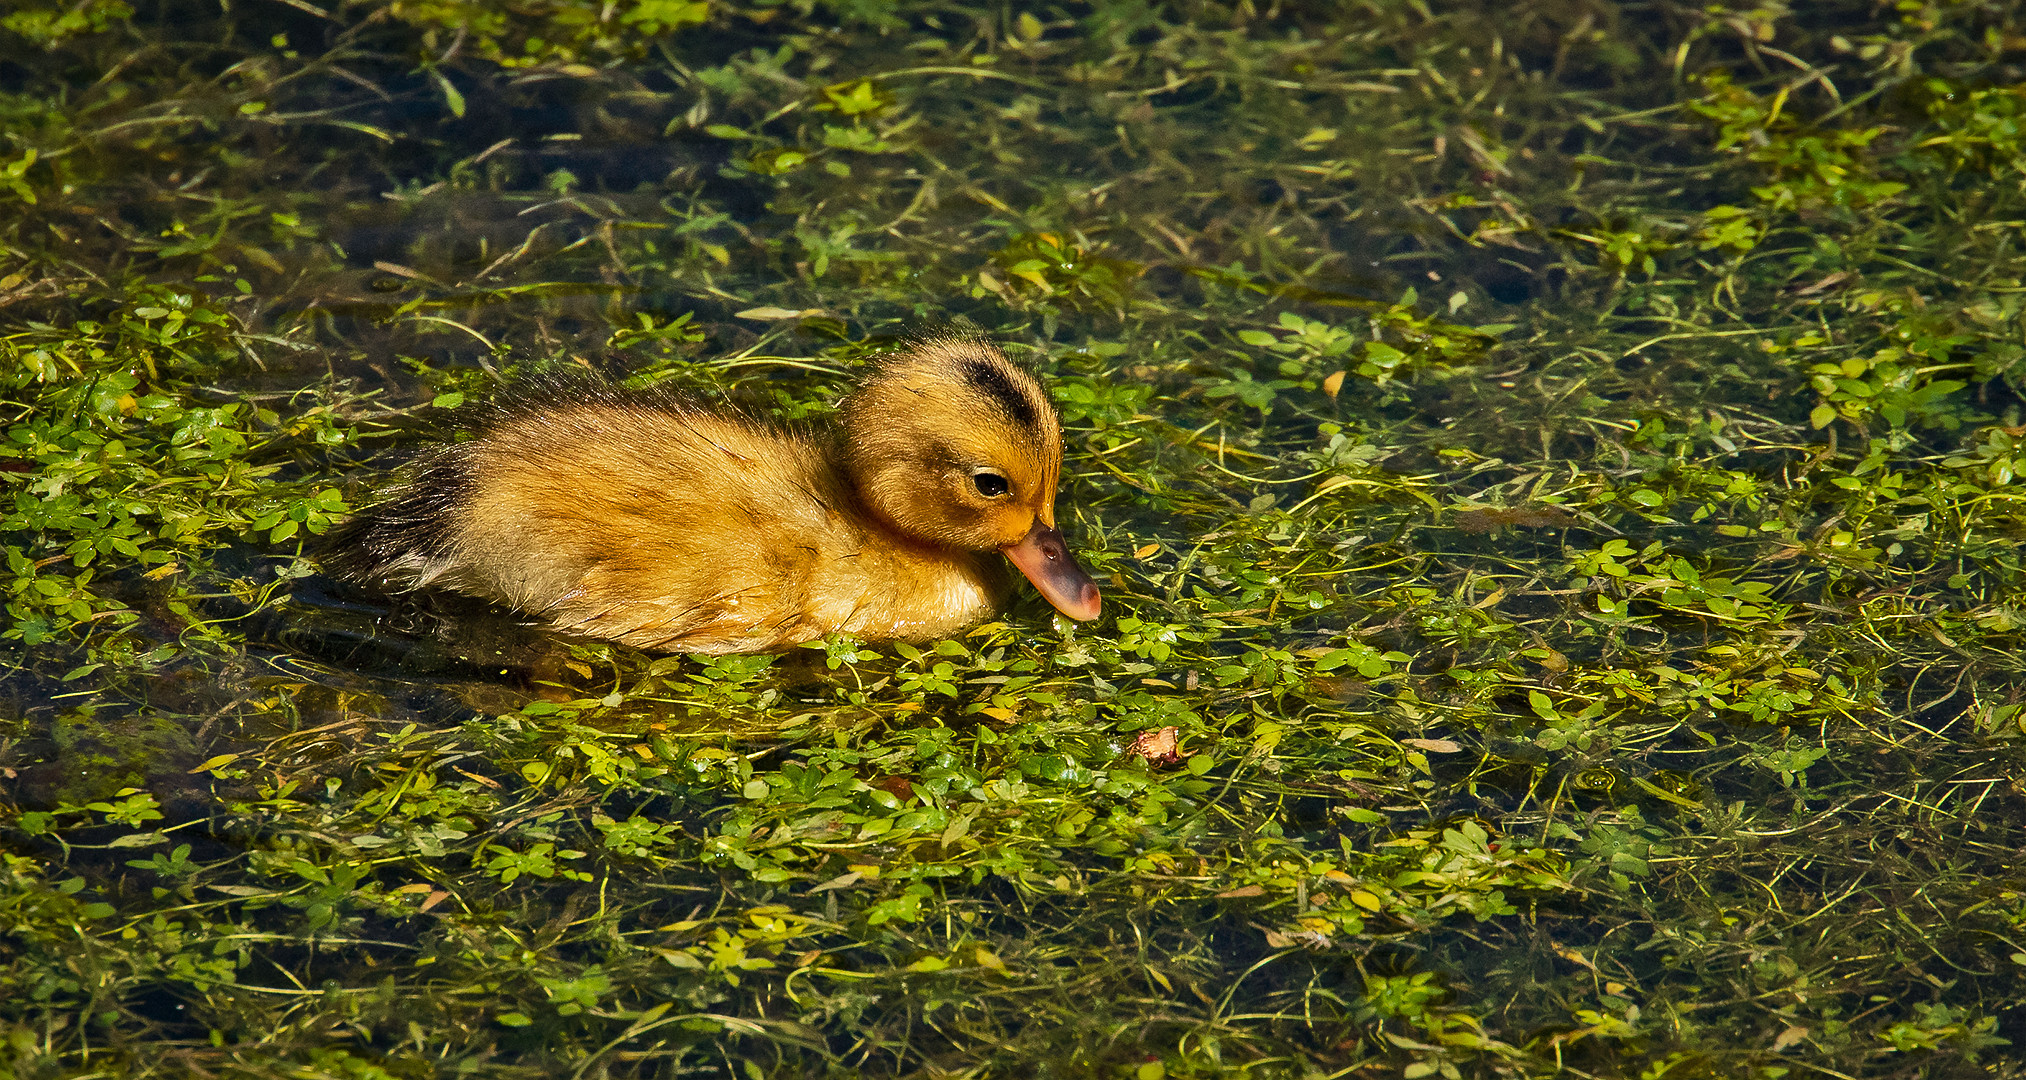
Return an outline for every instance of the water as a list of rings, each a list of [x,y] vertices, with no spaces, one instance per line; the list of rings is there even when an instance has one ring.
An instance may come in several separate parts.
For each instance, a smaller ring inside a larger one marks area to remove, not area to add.
[[[1360,1076],[1948,1076],[2016,1073],[2021,926],[2017,495],[2019,69],[2015,17],[1998,5],[1706,12],[1664,5],[700,5],[658,2],[577,7],[22,7],[1,50],[0,320],[6,320],[11,654],[1,752],[8,1069],[21,1076]],[[1106,591],[1104,620],[1074,627],[1026,591],[999,620],[951,642],[865,647],[842,639],[777,657],[660,657],[560,638],[512,614],[448,596],[382,596],[320,573],[315,538],[501,385],[556,369],[725,397],[790,421],[823,421],[864,357],[935,325],[979,329],[1049,376],[1067,425],[1060,521]]]

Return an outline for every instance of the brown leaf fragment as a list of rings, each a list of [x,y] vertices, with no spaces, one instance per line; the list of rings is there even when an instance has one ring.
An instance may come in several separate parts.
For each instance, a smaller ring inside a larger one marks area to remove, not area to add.
[[[1179,727],[1171,726],[1154,730],[1142,731],[1126,751],[1126,757],[1138,756],[1144,759],[1150,768],[1169,768],[1180,764],[1188,756],[1179,751]]]
[[[813,894],[835,889],[847,888],[863,879],[865,875],[859,871],[851,871],[812,887],[809,892]]]
[[[1455,524],[1463,533],[1482,534],[1504,527],[1533,528],[1564,528],[1576,524],[1575,519],[1560,507],[1549,505],[1511,508],[1477,507],[1459,511],[1455,517]]]
[[[883,790],[902,800],[912,799],[914,792],[913,782],[908,777],[895,775],[886,775],[870,781],[870,786]]]
[[[1808,296],[1825,291],[1853,277],[1853,273],[1849,271],[1838,271],[1829,274],[1821,279],[1809,285],[1793,289],[1793,294],[1799,296]]]
[[[1595,964],[1575,949],[1551,943],[1551,948],[1558,956],[1577,964],[1593,972],[1597,971]]]

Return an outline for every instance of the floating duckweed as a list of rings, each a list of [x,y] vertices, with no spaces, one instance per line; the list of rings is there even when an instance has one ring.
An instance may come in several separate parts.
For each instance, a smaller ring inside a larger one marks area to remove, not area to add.
[[[438,1076],[1714,1077],[2016,1075],[2021,1067],[2026,594],[2021,558],[2026,74],[2011,4],[1429,5],[802,3],[665,0],[219,5],[21,0],[0,17],[7,144],[0,147],[0,529],[9,667],[0,745],[0,1072],[7,1075]],[[519,378],[589,377],[715,398],[791,424],[830,414],[866,363],[937,327],[984,334],[1048,378],[1067,427],[1058,519],[1105,592],[1105,618],[1073,625],[1031,595],[954,639],[874,645],[836,636],[773,656],[665,656],[557,637],[476,602],[370,593],[322,573],[318,545],[406,459]]]

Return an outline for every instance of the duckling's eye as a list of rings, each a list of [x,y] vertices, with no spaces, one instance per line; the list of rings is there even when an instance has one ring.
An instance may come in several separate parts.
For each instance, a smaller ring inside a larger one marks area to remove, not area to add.
[[[987,498],[994,498],[1007,494],[1010,489],[1010,484],[1004,476],[991,472],[977,472],[973,478],[974,485],[979,494]]]

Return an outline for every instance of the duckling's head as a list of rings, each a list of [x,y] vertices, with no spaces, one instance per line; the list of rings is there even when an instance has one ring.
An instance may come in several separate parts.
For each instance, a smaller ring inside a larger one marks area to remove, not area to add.
[[[909,350],[884,362],[842,406],[846,464],[869,507],[897,531],[940,546],[1004,553],[1057,609],[1075,619],[1093,619],[1099,610],[1099,589],[1069,554],[1053,518],[1061,461],[1061,429],[1058,415],[1038,379],[986,342],[960,338],[934,338],[916,342]]]

